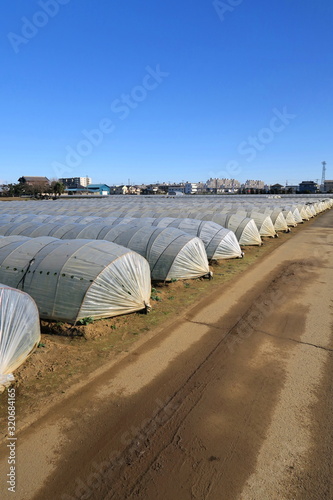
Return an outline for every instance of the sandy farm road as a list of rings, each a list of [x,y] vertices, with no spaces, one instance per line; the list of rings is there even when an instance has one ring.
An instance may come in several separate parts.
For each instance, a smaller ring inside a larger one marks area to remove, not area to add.
[[[0,464],[1,499],[38,500],[108,499],[171,500],[328,500],[333,498],[333,346],[332,335],[333,284],[333,210],[318,217],[316,221],[251,267],[237,279],[226,286],[214,300],[206,298],[175,325],[132,352],[107,372],[97,377],[30,427],[18,434],[17,490],[15,494],[7,492],[4,479],[9,469],[3,452]]]

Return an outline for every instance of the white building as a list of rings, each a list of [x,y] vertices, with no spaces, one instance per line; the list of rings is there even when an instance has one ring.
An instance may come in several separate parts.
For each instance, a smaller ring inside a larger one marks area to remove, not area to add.
[[[176,193],[180,194],[184,194],[185,192],[185,186],[182,184],[170,184],[168,188],[168,195],[175,195]]]
[[[198,189],[197,183],[193,183],[187,182],[185,184],[185,188],[184,190],[185,194],[196,194]]]
[[[241,185],[239,181],[235,179],[219,178],[210,178],[206,183],[207,190],[213,192],[219,193],[230,192],[236,192],[240,189]]]

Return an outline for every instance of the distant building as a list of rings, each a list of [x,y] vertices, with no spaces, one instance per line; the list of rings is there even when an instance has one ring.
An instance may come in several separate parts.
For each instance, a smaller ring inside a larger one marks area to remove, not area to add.
[[[18,181],[19,183],[33,186],[40,185],[49,185],[50,183],[49,179],[45,177],[35,176],[23,176],[18,179]]]
[[[184,191],[185,194],[196,194],[198,189],[197,183],[194,183],[186,182],[184,188],[185,188]]]
[[[110,187],[110,194],[113,195],[132,195],[149,194],[148,192],[147,194],[147,186],[143,185],[115,185]]]
[[[216,178],[211,178],[206,181],[205,188],[207,193],[214,193],[216,194],[221,193],[225,190],[222,188],[221,187],[222,179]]]
[[[174,195],[177,193],[185,194],[185,185],[183,184],[175,184],[173,185],[169,185],[168,188],[168,195]]]
[[[202,182],[198,182],[197,185],[197,194],[202,194],[207,192],[206,184]]]
[[[105,184],[88,184],[87,189],[89,193],[98,194],[104,196],[106,195],[110,195],[110,187]]]
[[[159,189],[158,185],[154,184],[148,184],[145,189],[142,190],[143,194],[151,195],[155,195],[158,194]]]
[[[333,180],[325,180],[324,183],[324,192],[328,193],[332,193],[333,191]]]
[[[241,187],[241,185],[239,181],[235,179],[219,178],[209,178],[206,183],[206,191],[217,194],[220,193],[235,193],[239,191]]]
[[[273,194],[281,194],[284,190],[284,186],[280,184],[277,183],[270,186],[270,193]]]
[[[104,184],[92,184],[86,187],[81,186],[75,187],[69,187],[65,189],[65,193],[63,194],[74,195],[78,194],[81,195],[92,195],[94,194],[103,196],[111,194],[110,193],[110,187]]]
[[[298,192],[299,188],[299,186],[297,185],[286,185],[285,189],[285,193],[288,194],[296,194]]]
[[[110,189],[110,194],[113,195],[124,195],[128,193],[128,187],[125,185],[118,185],[116,186],[111,186]]]
[[[244,185],[245,190],[246,189],[249,189],[264,190],[265,185],[264,181],[258,180],[247,180]]]
[[[146,189],[147,191],[147,186],[144,184],[140,184],[142,185],[135,185],[136,189],[137,189],[137,193],[138,195],[141,194],[147,194]]]
[[[92,184],[92,180],[91,178],[86,176],[87,177],[80,177],[64,178],[60,178],[59,180],[65,187],[72,188],[86,187],[91,184]]]
[[[222,181],[221,185],[220,183],[220,188],[224,188],[225,192],[230,192],[230,193],[234,192],[238,192],[239,188],[240,190],[241,185],[239,181],[235,179],[221,179]]]
[[[319,187],[318,184],[313,181],[302,181],[299,185],[299,193],[316,193],[319,191]]]
[[[141,193],[141,187],[137,185],[128,185],[128,194],[133,195],[140,195]]]

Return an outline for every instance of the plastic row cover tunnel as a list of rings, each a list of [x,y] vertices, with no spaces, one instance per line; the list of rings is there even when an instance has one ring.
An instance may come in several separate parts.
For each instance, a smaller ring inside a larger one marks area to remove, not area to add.
[[[132,225],[166,227],[176,227],[188,234],[199,237],[204,243],[208,259],[217,259],[215,260],[238,258],[242,257],[243,253],[235,235],[231,230],[224,228],[220,225],[211,221],[201,221],[196,219],[164,217],[158,218],[149,217],[143,218],[126,217],[122,218],[116,217],[112,218],[72,216],[68,216],[56,215],[52,216],[48,215],[41,215],[37,216],[32,214],[26,215],[10,215],[0,215],[0,224],[12,222],[33,222],[70,223],[74,222],[82,224],[95,223],[104,223],[111,226],[131,223]]]
[[[48,213],[68,215],[97,216],[133,216],[135,211],[141,215],[134,215],[140,217],[151,217],[153,212],[158,213],[153,217],[171,216],[170,211],[178,210],[181,217],[187,216],[184,212],[195,211],[207,212],[226,209],[241,208],[247,211],[257,208],[283,208],[285,204],[305,207],[310,204],[314,206],[316,212],[330,208],[332,204],[332,200],[306,196],[282,196],[281,199],[268,198],[260,196],[234,195],[231,199],[217,195],[205,196],[198,195],[194,197],[183,196],[177,199],[157,196],[147,197],[120,197],[114,196],[106,197],[102,200],[89,199],[71,200],[63,198],[55,203],[51,201],[36,202],[32,201],[26,201],[23,206],[21,202],[13,201],[7,202],[0,207],[1,213],[28,213],[43,214]]]
[[[171,209],[173,210],[164,209],[164,215],[170,217],[186,217],[203,221],[212,221],[234,232],[240,245],[261,245],[262,243],[261,237],[254,221],[252,218],[248,218],[238,214],[224,214],[220,212],[212,211],[186,211],[186,209],[180,210],[182,211]]]
[[[255,222],[252,218],[248,218],[238,214],[224,214],[220,212],[212,211],[189,211],[184,208],[183,210],[169,209],[165,208],[163,211],[161,208],[161,213],[159,216],[156,211],[153,216],[159,218],[162,214],[167,217],[178,218],[186,217],[192,219],[196,219],[200,221],[209,221],[217,223],[217,224],[234,232],[237,239],[240,245],[261,245],[262,243],[261,237],[258,230]],[[136,217],[141,218],[138,211],[135,216]]]
[[[40,326],[38,310],[34,300],[27,294],[21,291],[0,284],[0,392],[14,379],[12,372],[23,363],[38,344],[40,340]]]
[[[240,245],[248,246],[255,245],[261,245],[262,243],[261,237],[254,221],[252,218],[248,218],[238,214],[225,214],[222,213],[218,214],[211,214],[213,215],[206,214],[202,215],[203,219],[208,219],[214,221],[223,226],[233,231],[235,234]]]
[[[0,224],[0,234],[5,236],[16,234],[33,237],[44,236],[51,236],[58,238],[71,240],[72,239],[83,238],[101,240],[106,240],[131,249],[144,257],[149,263],[152,279],[158,281],[168,281],[174,279],[189,279],[196,278],[210,274],[207,256],[203,242],[199,238],[191,236],[176,228],[159,228],[148,226],[139,226],[128,224],[113,226],[102,224],[54,224],[32,223]]]
[[[253,211],[245,211],[241,209],[225,209],[222,213],[239,215],[245,218],[253,219],[256,225],[258,230],[261,237],[272,237],[276,236],[276,232],[272,221],[270,216]]]
[[[162,218],[142,218],[138,219],[130,218],[124,218],[122,223],[128,223],[145,226],[168,227],[175,227],[193,236],[199,237],[204,243],[208,259],[217,259],[215,260],[237,258],[242,257],[243,253],[235,235],[231,230],[227,229],[212,221],[201,221],[196,219],[184,218],[160,217]],[[118,223],[123,219],[118,218]]]
[[[36,301],[41,318],[46,319],[73,323],[85,317],[102,318],[124,314],[148,308],[151,290],[149,264],[141,256],[127,249],[106,241],[75,240],[64,241],[49,237],[30,238],[21,236],[0,237],[0,282],[25,291]]]

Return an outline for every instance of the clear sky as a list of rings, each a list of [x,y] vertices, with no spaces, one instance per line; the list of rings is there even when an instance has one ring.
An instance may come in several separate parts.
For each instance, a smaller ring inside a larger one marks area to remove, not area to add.
[[[108,0],[2,0],[0,21],[1,46],[1,119],[0,182],[16,182],[21,175],[44,175],[50,178],[89,175],[94,182],[111,184],[173,181],[204,181],[211,177],[226,177],[240,180],[261,179],[269,183],[297,183],[302,180],[321,179],[321,161],[327,160],[327,179],[333,179],[332,129],[333,91],[333,2],[329,0],[201,0],[169,0],[165,2],[134,0],[123,2]]]

